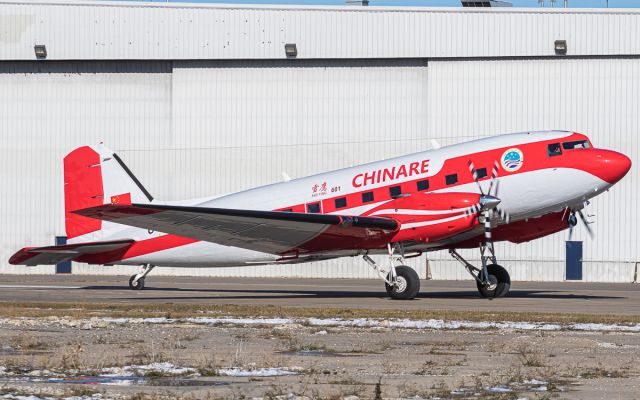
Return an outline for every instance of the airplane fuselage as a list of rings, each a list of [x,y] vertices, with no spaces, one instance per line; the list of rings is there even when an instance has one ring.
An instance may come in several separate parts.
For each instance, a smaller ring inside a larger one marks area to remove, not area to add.
[[[510,215],[509,223],[496,219],[492,221],[498,240],[524,241],[554,233],[567,227],[568,209],[580,209],[587,200],[605,191],[623,176],[619,153],[594,148],[586,136],[574,132],[549,131],[500,135],[436,149],[264,186],[197,202],[182,202],[178,204],[202,207],[282,211],[287,212],[383,216],[395,218],[395,214],[423,216],[430,212],[422,209],[419,200],[427,193],[480,193],[479,188],[469,169],[469,161],[473,163],[484,191],[488,190],[492,169],[497,160],[498,170],[495,189],[501,201],[500,207]],[[129,237],[137,241],[121,258],[98,260],[104,263],[188,267],[206,267],[250,265],[283,261],[296,262],[291,258],[134,228],[125,228],[113,233],[119,237]],[[477,224],[462,232],[436,240],[426,237],[411,238],[412,233],[433,222],[407,219],[396,234],[397,241],[405,241],[410,251],[426,251],[450,247],[476,246],[482,227]],[[322,255],[326,258],[359,254],[360,249],[350,249]]]

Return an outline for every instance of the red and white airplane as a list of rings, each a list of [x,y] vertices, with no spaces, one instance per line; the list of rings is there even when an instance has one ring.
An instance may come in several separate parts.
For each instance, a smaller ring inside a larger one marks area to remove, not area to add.
[[[404,259],[428,251],[448,248],[476,280],[479,292],[486,297],[502,297],[509,292],[510,278],[506,270],[497,264],[492,241],[525,242],[576,226],[576,212],[586,224],[581,210],[589,199],[607,190],[628,172],[632,162],[624,155],[613,151],[595,148],[585,135],[566,131],[545,131],[501,135],[255,188],[219,197],[171,202],[156,201],[116,154],[101,145],[81,147],[68,154],[64,160],[66,230],[69,240],[67,245],[23,248],[11,257],[10,263],[21,265],[54,264],[67,260],[90,263],[141,265],[143,270],[129,279],[131,289],[143,289],[146,275],[156,266],[187,267],[215,267],[283,263],[296,263],[359,255],[379,273],[392,299],[413,299],[419,291],[420,281],[414,270],[402,264]],[[480,247],[482,264],[476,267],[464,260],[454,249]],[[370,254],[388,254],[388,265],[380,266],[370,258]]]

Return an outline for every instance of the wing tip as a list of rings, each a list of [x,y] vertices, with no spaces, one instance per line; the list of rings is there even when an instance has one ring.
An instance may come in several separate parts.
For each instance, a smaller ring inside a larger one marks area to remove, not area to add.
[[[10,257],[8,261],[10,265],[31,265],[24,262],[32,258],[36,254],[29,252],[36,247],[24,247],[15,253]]]

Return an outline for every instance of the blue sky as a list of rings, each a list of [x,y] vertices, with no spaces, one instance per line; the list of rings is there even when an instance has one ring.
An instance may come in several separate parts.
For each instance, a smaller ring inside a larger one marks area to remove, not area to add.
[[[238,3],[261,4],[280,4],[343,5],[345,0],[219,0],[215,1],[205,0],[183,0],[187,2],[218,3]],[[460,0],[370,0],[370,6],[456,6],[460,6]],[[607,6],[607,0],[569,0],[569,7],[592,8],[602,8]],[[609,0],[609,8],[635,8],[640,7],[640,0]],[[512,2],[514,6],[523,7],[538,7],[538,0],[504,0]],[[563,6],[563,0],[556,0],[557,6]],[[551,0],[545,0],[548,7]],[[165,1],[163,0],[151,0],[154,1]],[[174,2],[177,0],[169,0]]]

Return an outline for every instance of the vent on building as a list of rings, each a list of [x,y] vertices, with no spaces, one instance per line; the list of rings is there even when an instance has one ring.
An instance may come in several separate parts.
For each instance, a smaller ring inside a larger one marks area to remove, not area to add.
[[[489,0],[462,0],[461,2],[463,7],[513,7],[512,3],[507,2],[503,1]]]

